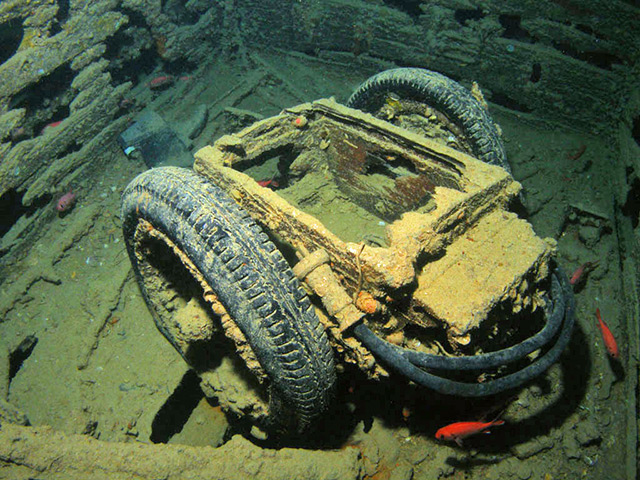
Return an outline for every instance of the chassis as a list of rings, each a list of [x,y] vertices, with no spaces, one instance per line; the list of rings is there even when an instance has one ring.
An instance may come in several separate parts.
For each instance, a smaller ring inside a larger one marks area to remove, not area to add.
[[[486,396],[517,387],[549,368],[566,346],[573,326],[573,297],[566,278],[554,264],[555,242],[537,237],[529,223],[507,209],[522,193],[490,142],[476,141],[475,123],[456,122],[455,113],[396,75],[423,75],[414,69],[403,69],[385,83],[384,73],[364,84],[348,103],[378,115],[374,115],[325,99],[291,108],[222,138],[196,152],[193,170],[170,168],[148,170],[131,183],[123,197],[124,235],[138,281],[159,329],[200,375],[205,393],[216,396],[226,410],[249,419],[263,429],[300,433],[317,423],[331,403],[338,364],[354,364],[372,379],[396,373],[445,395]],[[446,92],[465,95],[463,103],[478,109],[477,102],[456,84]],[[429,118],[445,132],[440,139],[429,133]],[[365,105],[377,95],[378,106]]]

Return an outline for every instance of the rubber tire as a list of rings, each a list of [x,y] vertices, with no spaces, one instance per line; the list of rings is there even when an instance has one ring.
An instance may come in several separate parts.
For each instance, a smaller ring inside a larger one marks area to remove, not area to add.
[[[419,68],[398,68],[384,71],[369,78],[356,89],[347,102],[346,106],[370,113],[376,113],[385,103],[390,92],[400,97],[415,100],[428,105],[442,113],[461,130],[471,147],[473,154],[479,159],[487,163],[500,166],[510,172],[510,167],[507,161],[504,147],[497,127],[482,104],[465,88],[453,80],[439,73]]]
[[[139,220],[144,219],[170,239],[197,268],[246,338],[269,381],[269,420],[265,428],[293,434],[307,430],[327,409],[334,393],[336,377],[333,355],[325,332],[304,290],[279,251],[255,222],[222,190],[191,170],[171,167],[153,169],[142,173],[127,186],[122,199],[123,232],[129,255],[145,298],[152,312],[154,299],[147,295],[135,252],[134,236]]]

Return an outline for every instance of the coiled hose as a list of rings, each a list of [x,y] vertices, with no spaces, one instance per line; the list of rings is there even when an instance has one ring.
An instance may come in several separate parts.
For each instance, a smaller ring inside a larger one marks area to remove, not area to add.
[[[389,343],[378,337],[363,323],[354,326],[354,334],[373,354],[390,367],[416,383],[443,394],[467,397],[479,397],[493,395],[519,386],[541,374],[555,362],[569,342],[574,324],[575,303],[572,289],[565,274],[558,267],[552,272],[550,298],[551,306],[547,314],[548,320],[541,331],[519,344],[499,351],[469,357],[448,357],[426,354],[405,349]],[[555,344],[543,355],[521,370],[496,379],[481,383],[473,383],[456,381],[429,373],[423,369],[458,371],[483,370],[494,368],[521,360],[532,352],[550,343],[556,337]]]

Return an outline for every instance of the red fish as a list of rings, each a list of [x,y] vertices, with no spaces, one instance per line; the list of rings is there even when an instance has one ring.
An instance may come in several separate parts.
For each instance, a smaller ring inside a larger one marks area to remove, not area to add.
[[[588,274],[598,266],[599,262],[594,260],[593,262],[589,261],[590,262],[586,262],[577,268],[572,275],[569,282],[572,285],[577,285],[586,280]]]
[[[566,154],[566,158],[569,160],[578,160],[585,152],[587,148],[586,145],[582,144],[575,152],[570,152]]]
[[[279,187],[279,183],[275,180],[271,179],[267,179],[265,180],[257,181],[258,185],[262,186],[263,187],[267,187],[269,186],[273,188],[277,188]]]
[[[458,445],[462,447],[462,440],[470,436],[484,432],[489,433],[488,429],[494,426],[504,425],[504,420],[495,420],[490,422],[480,422],[476,421],[466,422],[456,422],[441,428],[435,433],[435,438],[439,440],[455,441]]]
[[[617,359],[619,356],[619,351],[617,343],[612,333],[606,324],[602,320],[599,308],[596,308],[596,316],[598,323],[599,328],[600,328],[605,346],[608,353],[612,358]]]
[[[58,121],[52,122],[48,124],[41,130],[41,134],[43,134],[49,129],[55,128],[59,126],[62,122],[62,120],[60,120]]]
[[[148,82],[148,87],[153,90],[158,90],[166,88],[174,83],[175,79],[172,75],[162,75],[154,78]]]
[[[56,208],[58,212],[63,213],[71,209],[74,205],[76,201],[76,195],[70,190],[65,194],[57,201]]]

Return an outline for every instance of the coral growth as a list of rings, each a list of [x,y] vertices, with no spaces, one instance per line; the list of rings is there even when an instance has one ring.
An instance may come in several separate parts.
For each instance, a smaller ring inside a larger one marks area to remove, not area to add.
[[[381,310],[381,306],[379,302],[369,293],[364,291],[359,291],[355,303],[357,308],[364,312],[368,314],[375,314]]]

